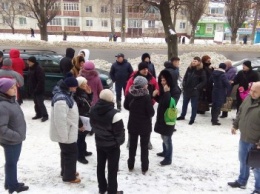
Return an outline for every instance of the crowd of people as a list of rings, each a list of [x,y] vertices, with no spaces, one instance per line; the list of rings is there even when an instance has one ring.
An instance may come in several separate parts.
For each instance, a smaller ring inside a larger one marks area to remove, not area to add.
[[[135,159],[139,137],[140,135],[141,158],[141,169],[144,176],[149,169],[149,149],[153,149],[149,138],[153,130],[162,137],[162,151],[157,153],[157,157],[162,157],[161,166],[172,165],[173,149],[172,136],[177,130],[174,124],[169,125],[165,120],[165,113],[172,99],[177,104],[183,92],[183,101],[181,113],[176,119],[180,122],[185,119],[189,102],[191,102],[191,114],[188,124],[193,126],[197,114],[204,114],[211,109],[211,122],[213,126],[220,126],[219,117],[224,118],[228,116],[228,112],[224,110],[221,115],[221,108],[226,102],[226,98],[231,95],[232,87],[238,84],[237,95],[237,116],[234,120],[231,131],[234,135],[239,128],[241,135],[239,147],[240,175],[236,181],[227,183],[232,187],[245,188],[249,177],[249,166],[245,163],[249,149],[255,146],[260,149],[260,79],[258,73],[252,70],[251,61],[243,61],[243,69],[237,73],[230,60],[224,61],[218,65],[218,68],[211,68],[211,56],[194,57],[186,71],[181,86],[179,82],[179,74],[180,58],[174,57],[164,63],[165,68],[157,75],[150,56],[147,52],[142,55],[138,68],[134,71],[131,64],[126,60],[124,54],[120,53],[115,56],[117,60],[111,65],[110,76],[115,85],[115,94],[110,90],[103,87],[94,63],[86,59],[86,51],[80,51],[76,57],[74,48],[66,48],[66,55],[60,62],[60,69],[64,77],[57,84],[54,88],[51,102],[50,125],[50,139],[58,144],[60,149],[61,177],[64,182],[75,183],[81,182],[77,168],[77,161],[83,164],[88,164],[87,156],[91,156],[92,152],[87,151],[86,134],[95,133],[95,137],[97,156],[97,177],[99,193],[122,194],[124,191],[118,191],[117,175],[120,156],[120,147],[125,141],[125,126],[121,114],[122,106],[130,112],[127,125],[129,156],[127,162],[128,168],[131,173],[135,166]],[[17,164],[26,132],[26,124],[21,107],[22,100],[16,88],[22,87],[24,83],[22,72],[24,63],[20,63],[18,70],[12,65],[18,63],[19,54],[19,50],[13,49],[10,53],[10,59],[3,59],[0,52],[0,143],[4,150],[6,162],[5,167],[5,189],[9,189],[9,193],[26,191],[30,188],[17,180]],[[45,77],[44,72],[34,56],[28,58],[29,71],[28,78],[30,94],[33,98],[36,114],[32,119],[40,119],[43,123],[49,119],[49,115],[44,104],[44,83]],[[260,193],[260,168],[254,168],[255,182],[254,194]],[[151,121],[157,110],[154,128]],[[105,174],[106,162],[108,175],[107,180]],[[154,109],[154,103],[158,103],[158,109]]]

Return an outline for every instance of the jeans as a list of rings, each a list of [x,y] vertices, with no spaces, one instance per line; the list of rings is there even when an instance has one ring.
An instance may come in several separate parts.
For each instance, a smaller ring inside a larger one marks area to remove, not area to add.
[[[9,190],[10,191],[14,191],[18,188],[17,171],[17,163],[19,159],[21,151],[22,145],[22,143],[14,145],[11,145],[1,144],[4,149],[5,159],[6,160],[5,167],[5,184]]]
[[[75,143],[69,144],[59,143],[59,144],[61,151],[61,173],[63,181],[72,181],[76,179],[76,166],[78,153],[77,148],[77,144]]]
[[[125,82],[118,82],[118,80],[115,84],[116,98],[116,102],[121,102],[122,88],[124,92],[125,92],[127,81]]]
[[[149,158],[148,160],[149,155],[148,144],[150,140],[150,133],[145,135],[140,135],[141,153],[141,167],[143,172],[145,172],[148,170],[149,166]],[[130,134],[130,139],[129,144],[130,142],[129,151],[128,168],[131,169],[135,168],[134,167],[136,153],[138,141],[138,134]]]
[[[38,95],[33,95],[34,105],[35,103],[34,109],[35,107],[36,116],[43,117],[48,117],[48,114],[46,108],[44,104],[44,95],[42,94]]]
[[[81,132],[79,130],[78,135],[77,145],[78,147],[78,159],[85,159],[85,154],[87,149],[87,145],[85,140],[87,133],[87,131]]]
[[[113,147],[97,147],[97,175],[99,191],[100,193],[104,193],[108,190],[108,194],[116,194],[118,185],[117,182],[117,175],[119,162],[120,154],[120,148],[117,146]],[[106,179],[105,174],[106,161],[108,161],[108,179]]]
[[[246,165],[246,161],[249,150],[254,146],[254,144],[243,142],[245,141],[240,140],[239,143],[239,153],[240,169],[240,173],[237,182],[241,184],[242,185],[246,185],[250,174],[250,167]],[[255,178],[255,190],[260,191],[260,168],[254,168],[253,170]]]
[[[172,141],[171,137],[173,136],[167,136],[161,135],[161,137],[163,141],[163,153],[166,161],[171,162],[172,162],[172,152],[173,148]]]
[[[190,120],[193,121],[195,120],[197,112],[198,104],[198,96],[191,96],[191,97],[183,95],[183,103],[181,117],[185,117],[187,112],[187,108],[190,100],[191,100],[192,113],[191,114]]]

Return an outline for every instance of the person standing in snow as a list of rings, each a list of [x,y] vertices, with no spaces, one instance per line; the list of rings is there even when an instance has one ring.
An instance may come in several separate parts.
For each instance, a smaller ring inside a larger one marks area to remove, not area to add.
[[[75,56],[74,58],[73,56],[72,62],[73,66],[71,70],[70,71],[73,75],[74,77],[78,77],[79,75],[79,73],[83,66],[85,62],[85,60],[83,56]]]
[[[73,56],[74,58],[75,50],[72,48],[67,48],[66,51],[66,56],[61,59],[60,62],[60,69],[61,73],[65,76],[63,77],[66,77],[67,73],[71,70],[73,66],[72,62]]]
[[[233,188],[238,188],[245,189],[249,178],[250,172],[250,168],[247,164],[247,156],[250,149],[257,146],[258,149],[260,149],[260,92],[260,81],[254,82],[251,88],[249,97],[245,99],[239,108],[236,118],[233,122],[233,126],[231,130],[231,134],[236,134],[237,130],[240,129],[239,152],[240,172],[237,180],[233,182],[228,182],[228,185]],[[254,175],[255,179],[255,189],[251,194],[260,194],[260,168],[253,168]]]
[[[149,162],[148,155],[149,157],[148,144],[150,141],[150,136],[152,129],[152,118],[154,114],[153,104],[148,90],[148,82],[146,78],[142,76],[137,76],[134,80],[134,84],[130,87],[129,92],[126,96],[124,103],[124,108],[129,111],[128,129],[129,137],[129,152],[128,167],[131,172],[134,168],[136,152],[138,140],[138,136],[140,136],[141,148],[141,165],[142,173],[144,174],[148,171],[149,167]]]
[[[73,98],[72,94],[75,92],[78,86],[78,81],[73,77],[66,77],[64,80],[60,80],[54,88],[53,91],[53,96],[51,104],[51,110],[50,139],[55,142],[58,142],[61,152],[60,156],[61,158],[61,174],[63,182],[78,183],[82,180],[76,177],[80,174],[76,173],[76,167],[78,155],[77,143],[78,135],[78,131],[79,113],[77,105]]]
[[[147,62],[148,64],[148,70],[153,76],[154,77],[156,78],[156,73],[154,65],[151,61],[151,57],[150,57],[149,53],[144,53],[141,58],[142,62]]]
[[[0,51],[0,69],[2,67],[3,63],[3,53],[4,52]]]
[[[90,123],[95,134],[96,147],[97,151],[97,175],[99,191],[100,194],[105,194],[106,192],[109,194],[123,194],[123,191],[117,191],[118,184],[117,183],[117,174],[119,165],[120,151],[120,146],[124,143],[125,139],[125,131],[123,122],[121,114],[114,108],[114,96],[112,91],[108,89],[105,89],[101,91],[98,102],[91,108],[90,113]],[[108,163],[108,182],[105,175],[106,160]]]
[[[4,78],[0,78],[0,145],[3,147],[5,156],[5,181],[4,188],[9,190],[9,194],[16,192],[21,193],[19,192],[25,191],[30,188],[23,183],[19,183],[17,179],[17,165],[20,155],[22,147],[22,143],[26,137],[26,124],[23,112],[18,104],[15,99],[16,92],[16,82],[14,79]]]
[[[133,72],[133,69],[130,63],[125,59],[124,58],[124,54],[120,53],[115,56],[116,58],[117,56],[117,60],[116,62],[112,64],[110,71],[110,76],[113,82],[115,82],[116,99],[117,107],[118,110],[121,110],[121,102],[122,88],[124,92],[125,93],[127,82]]]

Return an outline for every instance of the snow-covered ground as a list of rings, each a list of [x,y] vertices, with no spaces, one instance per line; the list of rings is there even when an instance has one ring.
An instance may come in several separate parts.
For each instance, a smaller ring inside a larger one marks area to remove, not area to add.
[[[239,135],[231,135],[230,131],[232,120],[236,114],[233,110],[226,119],[220,119],[222,126],[212,126],[210,120],[210,113],[208,112],[204,115],[198,115],[193,125],[188,125],[190,112],[187,113],[186,120],[177,122],[177,132],[173,134],[173,161],[172,165],[163,167],[158,164],[163,159],[155,155],[162,150],[162,141],[159,134],[153,132],[151,136],[151,140],[153,147],[149,154],[150,165],[148,173],[144,176],[141,172],[140,155],[140,148],[138,148],[136,159],[135,168],[133,172],[129,172],[127,166],[128,152],[125,142],[121,148],[120,166],[118,174],[118,189],[123,191],[127,194],[134,194],[138,193],[147,194],[178,194],[203,193],[249,194],[253,189],[254,179],[252,174],[249,180],[248,187],[246,190],[228,188],[227,183],[236,179],[239,171],[238,152],[238,147]],[[19,181],[24,182],[30,186],[30,190],[24,193],[31,194],[94,194],[98,193],[98,185],[96,175],[96,156],[94,136],[87,136],[88,150],[93,152],[93,156],[87,157],[89,164],[85,165],[77,162],[77,170],[80,174],[81,184],[74,184],[64,183],[60,176],[60,157],[58,144],[51,141],[49,137],[49,120],[43,123],[38,120],[31,119],[34,115],[33,102],[30,100],[25,100],[22,106],[27,124],[27,137],[23,144],[22,152],[18,166],[18,173]],[[3,149],[0,147],[0,193],[8,193],[3,189],[4,179],[4,158]],[[128,116],[128,112],[123,109],[122,113],[125,126],[127,126]],[[49,99],[45,103],[49,113],[51,106]],[[181,110],[182,100],[178,104],[179,111]],[[157,110],[157,104],[153,107]],[[153,123],[156,121],[154,116]]]

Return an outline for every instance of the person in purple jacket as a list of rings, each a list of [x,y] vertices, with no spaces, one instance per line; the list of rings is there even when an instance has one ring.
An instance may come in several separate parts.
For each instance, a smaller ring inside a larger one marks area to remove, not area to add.
[[[226,64],[226,68],[225,70],[227,79],[229,80],[227,81],[231,81],[235,78],[237,71],[236,67],[233,67],[232,64],[231,60],[226,60],[224,63]],[[222,116],[221,114],[220,118],[224,118],[228,116],[228,112],[224,111],[222,111]],[[233,88],[231,84],[231,88],[230,86],[227,93],[227,96],[230,96],[232,91],[232,87]]]

